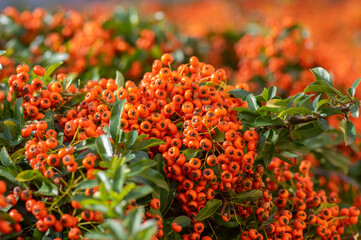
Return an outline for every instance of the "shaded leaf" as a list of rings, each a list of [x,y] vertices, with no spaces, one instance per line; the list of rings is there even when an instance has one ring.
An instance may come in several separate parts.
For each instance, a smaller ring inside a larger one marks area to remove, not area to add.
[[[222,205],[222,200],[217,199],[213,199],[209,201],[208,201],[204,208],[201,209],[196,216],[195,221],[202,221],[212,216]]]

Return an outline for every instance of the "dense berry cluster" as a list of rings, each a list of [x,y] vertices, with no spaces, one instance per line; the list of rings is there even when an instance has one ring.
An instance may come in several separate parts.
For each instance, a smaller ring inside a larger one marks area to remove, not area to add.
[[[245,220],[255,219],[257,226],[241,227],[241,239],[302,239],[307,230],[314,229],[322,239],[339,239],[345,227],[357,223],[359,212],[355,207],[341,209],[336,205],[337,195],[331,193],[328,197],[323,190],[315,191],[310,173],[311,163],[306,160],[300,162],[298,171],[293,170],[290,165],[274,157],[268,168],[271,172],[263,183],[264,166],[255,163],[257,155],[258,135],[254,129],[245,130],[234,111],[234,107],[246,107],[247,104],[229,94],[232,87],[227,85],[225,71],[199,61],[197,57],[191,57],[189,63],[179,65],[176,70],[172,70],[173,57],[169,54],[163,54],[162,58],[153,62],[152,71],[144,74],[143,78],[138,85],[131,81],[126,81],[124,86],[118,86],[116,80],[103,78],[98,81],[90,80],[82,89],[68,81],[66,75],[61,73],[56,75],[56,80],[45,86],[40,78],[46,73],[42,66],[34,66],[31,73],[28,65],[19,65],[16,69],[17,73],[9,77],[10,92],[16,97],[23,97],[23,109],[26,123],[21,136],[26,139],[24,155],[32,169],[39,172],[72,197],[70,193],[78,182],[95,178],[94,172],[98,169],[104,169],[97,154],[77,150],[75,146],[86,139],[103,135],[110,122],[112,108],[117,100],[126,100],[120,121],[122,130],[126,133],[136,131],[147,138],[163,139],[164,144],[150,148],[148,154],[152,158],[158,155],[163,159],[163,171],[170,181],[178,184],[174,206],[179,206],[179,210],[191,218],[192,229],[186,232],[176,221],[170,226],[174,232],[182,233],[182,239],[212,239],[203,221],[196,221],[197,215],[211,199],[222,199],[223,206],[220,212],[222,221],[227,222],[233,218]],[[17,204],[18,196],[24,201],[27,211],[37,218],[36,226],[39,231],[45,232],[50,228],[58,232],[68,228],[68,238],[79,239],[83,233],[81,225],[100,223],[103,219],[102,214],[82,207],[78,201],[74,200],[69,203],[69,210],[66,214],[56,208],[56,202],[47,207],[38,196],[33,197],[31,189],[23,190],[17,186],[4,200],[4,206]],[[159,228],[152,239],[162,239],[164,223],[161,216],[151,211],[160,208],[161,202],[156,197],[150,201],[149,208],[142,220],[155,219]],[[252,191],[261,193],[250,200],[236,202],[232,200],[233,196]],[[92,196],[99,191],[99,185],[79,190],[84,196]],[[55,114],[55,122],[52,127],[43,119],[49,110]],[[1,231],[5,233],[18,230],[19,225],[8,223],[9,227]],[[71,173],[71,186],[61,177],[64,172]],[[138,203],[134,200],[126,206],[129,211],[138,207]],[[14,220],[21,220],[14,207]],[[248,90],[248,85],[240,84],[236,87]],[[289,188],[278,188],[287,182]],[[63,140],[59,142],[60,134]]]

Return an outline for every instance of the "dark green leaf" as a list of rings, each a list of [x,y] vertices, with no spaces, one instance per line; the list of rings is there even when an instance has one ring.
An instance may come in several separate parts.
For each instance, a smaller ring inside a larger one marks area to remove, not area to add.
[[[240,99],[245,100],[247,96],[251,94],[251,93],[243,89],[232,89],[234,90],[230,90],[229,93],[230,93],[235,97]]]
[[[359,116],[359,108],[358,103],[355,103],[351,105],[350,110],[351,115],[355,118],[358,118]]]
[[[309,150],[305,145],[291,141],[287,140],[289,141],[280,141],[276,143],[276,149],[279,150],[290,152],[298,155],[299,156],[303,156],[307,154],[308,154]]]
[[[72,107],[80,103],[84,100],[87,93],[88,92],[84,92],[77,94],[74,96],[73,96],[71,100],[65,103],[64,107]]]
[[[356,89],[361,81],[361,78],[358,78],[352,85],[348,90],[348,93],[353,97],[355,95],[356,91]]]
[[[17,98],[15,102],[14,116],[16,124],[17,124],[17,129],[22,129],[24,124],[23,108],[22,105],[23,99],[21,98]]]
[[[317,122],[322,130],[327,131],[329,129],[329,125],[327,121],[325,119],[321,118],[317,119]]]
[[[251,94],[246,97],[246,101],[248,105],[249,110],[251,111],[255,111],[257,110],[259,106],[258,107],[256,99],[253,94]]]
[[[344,139],[346,147],[347,146],[355,142],[356,134],[356,129],[354,125],[351,121],[344,119],[339,123],[340,130],[341,129],[344,134]]]
[[[212,216],[222,205],[222,200],[217,199],[213,199],[209,201],[208,201],[204,208],[201,209],[196,216],[195,221],[202,221]]]
[[[304,107],[292,107],[294,108],[290,108],[283,111],[277,116],[280,117],[288,115],[300,114],[304,115],[308,114],[312,114],[312,111]]]
[[[138,175],[152,182],[157,186],[161,188],[165,189],[168,191],[169,191],[169,187],[167,181],[165,181],[164,177],[157,171],[151,168],[147,168],[149,169],[146,169]]]
[[[307,92],[314,92],[325,93],[334,94],[341,97],[345,96],[341,93],[341,92],[329,85],[323,81],[317,81],[307,86],[304,90],[305,94]]]
[[[10,121],[3,121],[5,122],[1,122],[1,125],[2,131],[4,135],[7,140],[12,141],[14,138],[13,134],[9,127],[8,128],[8,124],[12,129],[14,127],[15,129],[16,125],[14,122]],[[14,133],[14,130],[13,131]]]
[[[274,156],[279,159],[289,164],[294,165],[289,158],[286,157],[280,154],[277,154],[277,152]]]
[[[181,215],[183,216],[179,216],[175,218],[172,222],[173,223],[177,223],[182,227],[184,228],[185,227],[189,225],[190,225],[191,221],[187,216]]]
[[[280,126],[285,126],[285,123],[280,119],[278,118],[274,119],[273,120],[271,116],[259,116],[261,117],[257,117],[255,121],[255,126],[259,127],[272,126],[277,126],[282,125]]]
[[[266,144],[266,147],[264,148],[263,159],[264,163],[266,167],[269,165],[273,158],[275,152],[275,148],[274,144]]]
[[[314,100],[312,104],[313,106],[313,111],[314,113],[317,112],[318,108],[318,103],[321,96],[322,95],[318,95]]]
[[[334,87],[330,74],[324,69],[320,67],[317,67],[310,70],[313,74],[315,77],[315,78],[317,81],[320,80],[325,82],[331,86]]]
[[[162,140],[154,138],[150,138],[150,139],[143,140],[139,142],[137,142],[131,147],[129,148],[132,149],[133,151],[137,151],[152,147],[163,144],[165,143]]]
[[[6,147],[3,147],[1,150],[0,157],[1,163],[5,166],[10,168],[14,168],[14,163],[13,163],[11,158],[7,151]]]
[[[321,154],[321,156],[325,158],[326,162],[331,164],[339,169],[340,169],[345,173],[347,173],[350,165],[350,159],[343,154],[332,149],[326,149],[322,150],[318,150],[317,152]]]
[[[99,185],[97,181],[93,179],[89,179],[82,181],[77,185],[75,189],[79,189],[79,190],[88,188],[92,188],[98,185]]]
[[[246,191],[238,194],[231,198],[234,200],[239,200],[246,201],[257,200],[262,197],[262,191],[258,189],[251,189],[253,190]]]
[[[119,143],[120,137],[121,122],[121,118],[123,110],[126,100],[124,99],[117,101],[113,107],[112,107],[110,120],[109,124],[110,132],[112,138],[115,144]]]
[[[16,185],[22,186],[23,188],[24,184],[16,179],[9,171],[9,170],[4,167],[0,167],[0,176],[4,177],[5,178]]]
[[[80,151],[81,150],[92,148],[96,146],[96,138],[94,137],[90,138],[88,138],[84,140],[78,144],[76,145],[76,149]]]
[[[146,169],[152,167],[156,165],[156,162],[152,160],[147,159],[143,159],[143,160],[136,161],[136,162],[129,165],[130,171],[128,174],[129,178],[130,177],[137,175]]]
[[[268,99],[273,99],[276,95],[277,91],[277,87],[273,86],[271,86],[268,90]]]
[[[142,185],[144,186],[138,187],[134,190],[126,194],[126,197],[125,195],[124,200],[128,200],[129,201],[135,199],[139,199],[148,195],[148,194],[152,193],[153,189],[153,188],[148,185]]]
[[[43,182],[41,186],[38,190],[37,193],[44,196],[57,196],[58,194],[58,190],[55,184],[51,184]]]
[[[125,134],[125,139],[124,148],[127,148],[125,149],[132,147],[135,142],[136,142],[138,136],[138,132],[134,130],[131,131]]]
[[[109,162],[111,158],[113,155],[113,148],[111,143],[109,139],[106,135],[102,135],[97,138],[96,139],[96,144],[97,150],[101,158]]]

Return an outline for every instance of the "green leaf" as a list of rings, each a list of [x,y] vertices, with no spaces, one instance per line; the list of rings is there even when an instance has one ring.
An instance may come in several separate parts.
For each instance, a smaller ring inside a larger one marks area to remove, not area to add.
[[[325,131],[327,131],[329,129],[329,125],[327,121],[325,119],[321,118],[320,118],[316,120],[318,121],[317,122],[321,129]]]
[[[263,160],[266,167],[269,165],[272,160],[275,153],[275,145],[273,144],[266,144],[263,155]]]
[[[292,107],[294,108],[290,108],[281,112],[278,116],[279,117],[285,116],[288,115],[301,114],[305,115],[310,114],[312,114],[312,111],[304,107]]]
[[[81,92],[83,93],[76,94],[76,95],[72,97],[72,99],[64,104],[64,107],[72,107],[80,103],[84,100],[86,95],[87,95],[87,92]]]
[[[156,165],[156,162],[152,160],[147,159],[143,159],[143,160],[136,161],[136,162],[129,165],[130,171],[128,174],[129,177],[137,175],[142,172],[146,169],[152,167]]]
[[[314,114],[316,111],[317,113],[319,100],[321,96],[321,94],[317,96],[314,100],[312,104],[313,106],[313,110]]]
[[[2,55],[6,54],[6,51],[4,50],[0,50],[0,55]]]
[[[285,123],[280,119],[278,118],[274,119],[273,120],[271,116],[261,116],[256,118],[255,122],[254,122],[256,127],[274,126],[280,126],[278,125],[285,126]]]
[[[229,93],[230,93],[236,98],[240,99],[245,100],[247,96],[251,94],[251,93],[243,89],[232,89],[234,90],[230,90]]]
[[[276,143],[276,149],[279,150],[290,152],[298,155],[299,156],[303,156],[307,154],[308,154],[309,150],[305,145],[291,141],[287,141],[283,140],[285,141],[280,141]]]
[[[224,142],[225,137],[225,133],[221,131],[217,128],[215,130],[215,135],[212,140],[216,142]]]
[[[120,139],[121,119],[122,114],[126,100],[124,99],[117,101],[113,107],[112,107],[110,120],[109,124],[110,132],[112,138],[115,144],[118,144]]]
[[[259,106],[258,107],[256,99],[253,94],[251,94],[246,97],[246,101],[248,105],[249,110],[251,111],[255,111],[257,110]]]
[[[124,82],[125,82],[123,74],[119,71],[116,71],[116,75],[115,82],[117,84],[118,88],[119,88],[124,86]]]
[[[291,165],[294,165],[289,158],[286,157],[280,154],[276,153],[275,154],[274,156],[279,159]]]
[[[353,98],[356,92],[356,89],[361,81],[361,78],[358,78],[352,85],[348,90],[348,92]]]
[[[21,182],[27,182],[35,180],[41,181],[42,182],[42,186],[40,187],[38,191],[41,191],[38,193],[43,195],[50,196],[54,196],[58,195],[58,190],[56,186],[51,180],[47,178],[38,171],[34,170],[26,170],[20,173],[19,173],[15,180],[17,180]]]
[[[180,225],[183,228],[189,225],[190,225],[191,221],[187,216],[181,215],[183,216],[179,216],[175,218],[172,222],[172,223],[176,223]]]
[[[125,139],[124,148],[127,148],[125,149],[132,147],[135,142],[136,142],[138,136],[138,132],[134,130],[131,131],[125,134]]]
[[[46,84],[47,84],[51,81],[48,80],[50,76],[59,66],[63,64],[63,62],[58,62],[56,63],[55,63],[46,67],[46,71],[43,77],[42,76],[42,81]]]
[[[78,190],[86,189],[88,188],[92,188],[98,185],[99,185],[97,181],[93,179],[89,179],[82,181],[77,185],[75,189]]]
[[[153,189],[151,186],[147,185],[142,185],[144,186],[138,187],[134,190],[130,192],[129,192],[125,195],[124,200],[128,200],[129,201],[133,199],[139,199],[144,197],[151,193],[152,193]]]
[[[314,75],[316,80],[318,81],[319,80],[326,82],[329,85],[333,87],[334,87],[330,74],[324,69],[320,67],[317,67],[310,70],[313,74]]]
[[[41,186],[38,190],[37,192],[39,195],[48,196],[57,196],[58,194],[58,190],[55,184],[51,184],[43,182]]]
[[[16,124],[14,122],[10,121],[3,121],[5,122],[1,122],[1,125],[2,131],[5,137],[8,141],[12,141],[14,138],[13,134],[9,127],[8,128],[8,124],[12,129],[15,128]],[[13,131],[14,133],[14,130]]]
[[[305,94],[307,92],[314,92],[325,93],[334,94],[341,97],[344,97],[344,95],[339,91],[326,83],[322,81],[316,81],[307,86],[304,90]]]
[[[269,99],[269,93],[267,88],[264,88],[262,93],[261,94],[262,98],[263,96],[264,101],[268,101]]]
[[[359,108],[358,103],[355,103],[351,105],[350,110],[351,115],[355,118],[358,118],[359,116]]]
[[[222,205],[222,200],[217,199],[213,199],[209,201],[208,201],[204,208],[201,209],[196,216],[195,221],[202,221],[212,216]]]
[[[113,155],[113,148],[111,143],[109,139],[106,135],[102,135],[97,138],[96,139],[96,144],[97,150],[101,158],[109,162],[111,158]]]
[[[315,212],[316,215],[320,213],[323,209],[328,208],[334,207],[338,205],[335,203],[331,203],[325,202],[321,204]]]
[[[356,129],[353,123],[349,120],[343,119],[339,124],[340,129],[341,129],[344,134],[344,139],[346,147],[347,146],[355,142],[356,136]]]
[[[137,151],[152,147],[163,144],[165,143],[162,140],[154,138],[150,138],[150,139],[143,140],[139,142],[137,142],[131,147],[129,148],[132,149],[133,151]]]
[[[97,231],[90,231],[92,232],[88,232],[85,234],[85,238],[90,239],[109,240],[107,239],[111,240],[114,240],[114,237],[109,233],[105,233]]]
[[[13,163],[11,158],[7,151],[6,147],[3,147],[1,150],[0,157],[1,163],[5,166],[9,168],[14,168],[14,163]]]
[[[262,191],[258,189],[251,189],[253,190],[246,191],[238,194],[232,197],[233,200],[239,200],[246,201],[257,200],[262,197]]]
[[[9,170],[4,167],[0,167],[0,176],[4,177],[5,178],[16,185],[18,185],[24,187],[24,184],[16,179],[9,171]]]
[[[193,149],[187,148],[187,149],[183,151],[183,154],[186,158],[186,160],[190,160],[192,158],[196,157],[196,155],[200,152],[204,150],[200,149]]]
[[[24,124],[23,107],[22,108],[23,99],[21,98],[17,98],[15,102],[14,116],[16,124],[17,124],[17,129],[22,129]]]
[[[273,86],[271,86],[268,90],[268,99],[270,99],[270,100],[274,98],[276,95],[277,91],[277,87]]]
[[[78,151],[82,150],[92,148],[96,146],[96,142],[95,144],[97,138],[93,137],[89,138],[88,138],[84,140],[75,146]]]
[[[322,157],[324,157],[328,165],[329,163],[331,164],[339,169],[341,169],[345,174],[348,172],[350,164],[350,159],[343,154],[332,149],[323,149],[322,151],[320,150],[316,150],[316,152],[320,153]]]
[[[138,175],[152,182],[157,186],[161,188],[165,189],[168,191],[169,191],[169,187],[167,181],[165,181],[164,177],[157,171],[151,168],[147,168],[149,169],[146,169]]]

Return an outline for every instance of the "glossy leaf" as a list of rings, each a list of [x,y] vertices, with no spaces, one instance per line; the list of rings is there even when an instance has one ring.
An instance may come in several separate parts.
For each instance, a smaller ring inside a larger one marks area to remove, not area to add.
[[[102,135],[97,138],[96,139],[96,147],[99,154],[102,159],[105,160],[109,162],[110,160],[113,155],[113,148],[111,143],[109,139],[106,135]]]
[[[110,131],[111,136],[115,144],[119,143],[120,137],[121,122],[121,118],[124,107],[126,100],[124,99],[117,101],[113,107],[112,107],[109,125]]]
[[[344,138],[345,144],[346,146],[351,144],[355,142],[356,136],[356,129],[353,123],[349,120],[343,119],[339,124],[340,129],[341,129],[344,134]]]
[[[181,215],[183,216],[179,216],[175,218],[172,222],[173,223],[177,223],[182,227],[184,227],[188,226],[191,222],[191,221],[187,216]]]
[[[348,92],[353,98],[354,94],[355,96],[356,90],[358,86],[361,81],[361,78],[358,78],[352,85],[348,90]]]
[[[204,208],[201,209],[196,216],[195,221],[202,221],[208,218],[209,218],[216,213],[216,212],[222,205],[222,200],[217,199],[213,199],[208,201]]]
[[[251,189],[253,190],[246,191],[238,194],[232,197],[233,200],[239,200],[246,201],[257,200],[262,197],[262,191],[258,189]]]
[[[258,108],[259,107],[257,103],[256,99],[253,94],[251,94],[246,97],[246,101],[248,105],[249,110],[252,111],[256,111]]]
[[[119,71],[116,71],[116,75],[115,82],[117,84],[118,88],[119,88],[124,86],[124,82],[125,82],[123,74]]]
[[[313,74],[314,75],[316,80],[320,80],[325,82],[331,86],[334,87],[330,74],[324,69],[321,67],[317,67],[310,70]]]
[[[137,142],[131,147],[129,148],[132,149],[133,151],[137,151],[152,147],[160,145],[165,143],[162,140],[154,138],[149,138],[151,139],[146,139],[139,142]]]
[[[128,173],[128,176],[133,176],[137,175],[146,169],[152,167],[156,165],[156,162],[152,160],[147,159],[143,159],[135,162],[129,165],[130,171],[130,173]]]
[[[146,169],[138,175],[152,182],[157,186],[161,188],[165,189],[168,191],[169,191],[169,187],[167,181],[165,181],[163,176],[157,171],[151,168],[147,168],[149,169]]]
[[[50,81],[48,79],[53,72],[60,66],[64,63],[62,62],[58,62],[53,64],[52,64],[46,67],[46,71],[43,77],[42,76],[42,81],[46,84],[48,84]]]
[[[251,93],[243,89],[233,89],[228,92],[231,93],[234,97],[244,100],[248,97],[247,96],[251,94]]]
[[[358,103],[355,103],[351,105],[350,110],[351,115],[355,118],[358,118],[359,116],[359,107]]]

